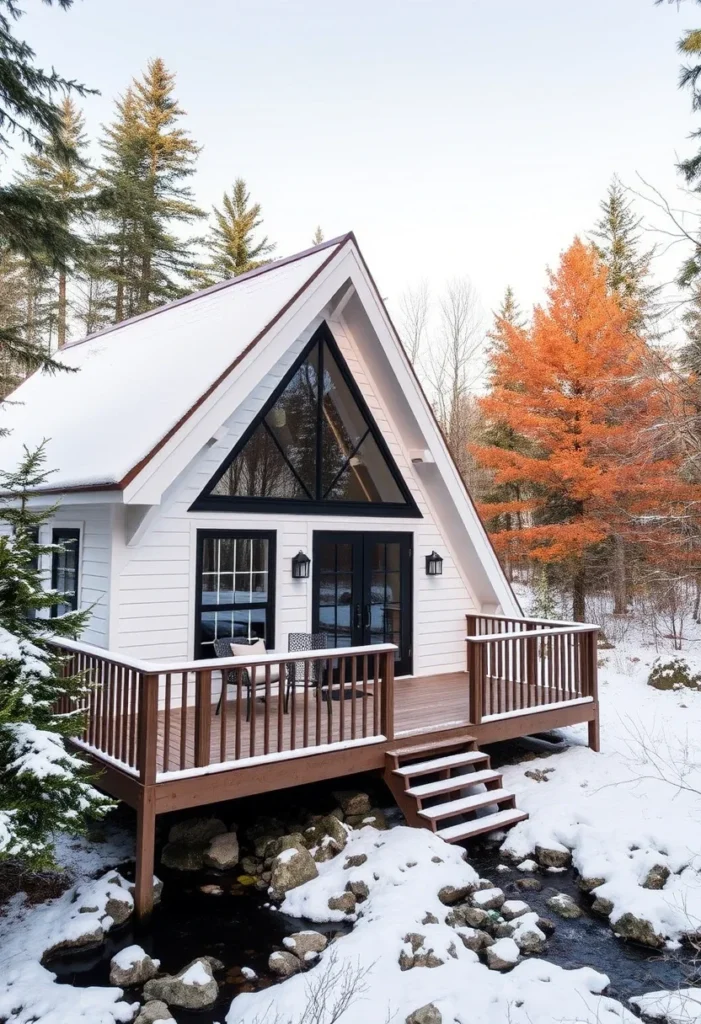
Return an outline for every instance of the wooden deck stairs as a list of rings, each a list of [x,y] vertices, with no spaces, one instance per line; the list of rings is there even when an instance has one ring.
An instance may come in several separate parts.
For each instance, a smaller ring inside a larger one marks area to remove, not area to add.
[[[409,825],[430,829],[448,842],[460,842],[484,833],[505,829],[527,818],[529,814],[516,808],[514,794],[503,787],[503,776],[492,768],[489,755],[478,749],[476,740],[472,737],[465,737],[459,741],[451,740],[392,750],[386,753],[384,779]]]

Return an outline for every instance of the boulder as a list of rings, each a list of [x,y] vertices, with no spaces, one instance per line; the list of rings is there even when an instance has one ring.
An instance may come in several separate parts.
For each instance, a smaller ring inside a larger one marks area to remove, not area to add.
[[[548,918],[538,917],[536,923],[537,927],[548,937],[552,935],[556,930],[556,926],[554,922]]]
[[[630,913],[626,913],[612,923],[612,928],[617,936],[654,948],[660,948],[664,946],[664,939],[655,932],[650,922],[645,919],[637,917]]]
[[[492,933],[495,939],[514,937],[515,925],[511,922],[501,920],[495,923],[492,929]]]
[[[131,945],[120,951],[111,958],[109,978],[110,984],[121,987],[128,987],[142,984],[155,977],[160,966],[160,960],[152,959],[139,945]]]
[[[290,952],[273,952],[268,959],[268,966],[271,972],[282,978],[287,978],[299,972],[302,967],[300,960]]]
[[[575,919],[582,916],[583,911],[571,897],[563,892],[547,899],[547,906],[559,916],[565,919]]]
[[[542,882],[537,878],[521,878],[514,881],[517,888],[523,891],[533,891],[538,892],[542,890]]]
[[[327,904],[329,909],[333,911],[340,911],[348,915],[355,913],[356,905],[356,896],[351,892],[345,892],[341,895],[336,897],[330,897]]]
[[[204,855],[204,863],[208,866],[220,870],[225,870],[235,867],[239,860],[239,845],[237,837],[234,831],[215,835],[210,841]]]
[[[348,834],[342,822],[336,816],[328,815],[319,820],[304,832],[303,837],[305,845],[309,848],[328,846],[333,843],[334,852],[338,852],[344,848],[347,842]]]
[[[378,830],[386,831],[388,827],[385,814],[381,809],[375,808],[371,808],[368,814],[360,816],[360,821],[355,824],[355,827],[360,827],[371,826]]]
[[[442,1024],[443,1019],[440,1012],[432,1002],[414,1011],[406,1017],[406,1024]]]
[[[486,954],[487,966],[493,970],[506,970],[511,968],[518,962],[520,954],[519,949],[515,941],[511,938],[502,938],[486,949]]]
[[[591,908],[592,912],[602,916],[608,917],[613,912],[613,902],[603,897],[596,897],[592,904]]]
[[[354,867],[362,866],[368,859],[366,854],[356,854],[346,858],[344,865],[344,870]]]
[[[474,886],[467,885],[456,887],[448,885],[440,889],[438,893],[438,898],[440,902],[447,906],[451,906],[462,901],[474,891]]]
[[[589,893],[605,883],[606,879],[602,877],[579,877],[577,883],[579,888],[583,891]]]
[[[444,961],[435,954],[432,948],[424,949],[425,936],[418,933],[409,933],[403,937],[405,945],[400,954],[398,962],[401,970],[404,971],[418,967],[434,968],[443,965]]]
[[[318,870],[313,858],[306,847],[292,846],[281,851],[272,861],[270,887],[275,895],[279,898],[288,891],[301,885],[318,876]]]
[[[320,933],[312,930],[308,930],[295,933],[283,939],[283,943],[287,950],[299,958],[303,960],[307,953],[313,953],[318,954],[324,950],[328,943],[327,937]]]
[[[663,889],[671,873],[669,868],[664,865],[655,864],[648,872],[642,884],[643,889],[658,890]]]
[[[505,902],[505,895],[501,889],[493,887],[488,889],[481,889],[472,894],[472,902],[474,906],[485,911],[492,910],[499,910]]]
[[[176,975],[149,980],[144,987],[144,995],[146,999],[161,1000],[169,1005],[193,1010],[204,1009],[213,1005],[218,995],[218,984],[214,978],[210,958],[200,957],[185,967]]]
[[[215,836],[227,832],[227,827],[221,820],[211,817],[198,817],[179,822],[172,826],[169,832],[168,839],[169,843],[200,844],[206,844]]]
[[[470,927],[484,929],[491,921],[490,913],[482,908],[473,907],[465,905],[455,909],[464,924]],[[450,923],[446,917],[446,923]]]
[[[115,926],[119,926],[127,921],[133,912],[134,906],[133,900],[125,889],[123,898],[119,891],[112,890],[105,905],[105,912],[112,920]]]
[[[501,913],[506,921],[511,921],[529,912],[530,908],[528,904],[523,901],[517,900],[506,900],[501,907]]]
[[[513,938],[522,954],[530,955],[539,954],[544,951],[546,944],[545,938],[540,929],[525,928],[517,930]]]
[[[157,1000],[152,1000],[147,1002],[141,1007],[140,1011],[133,1024],[157,1024],[157,1022],[168,1022],[168,1024],[174,1024],[172,1016],[168,1007],[163,1001]]]
[[[536,846],[535,854],[538,864],[543,867],[566,868],[571,864],[571,852],[564,846],[558,844],[547,847],[539,845]]]
[[[177,842],[168,842],[164,847],[161,854],[161,862],[164,867],[180,871],[200,871],[204,865],[204,857],[208,847],[208,842],[193,844]]]
[[[369,896],[369,887],[363,880],[351,880],[346,884],[345,891],[353,894],[357,903],[363,903]]]
[[[370,813],[371,807],[369,796],[364,792],[353,790],[346,790],[333,793],[334,798],[340,806],[345,816],[364,816]]]
[[[59,953],[69,951],[89,949],[101,944],[104,940],[104,933],[103,928],[98,923],[87,928],[85,932],[76,935],[69,938],[65,938],[46,949],[43,954],[42,960],[47,960]]]
[[[495,940],[485,931],[479,929],[469,928],[459,930],[459,935],[465,947],[476,953],[480,952],[493,944]]]
[[[534,860],[529,858],[524,860],[517,864],[517,869],[522,872],[533,872],[537,870],[539,864]]]
[[[423,925],[430,924],[438,924],[440,923],[438,919],[434,914],[427,911],[421,922]]]

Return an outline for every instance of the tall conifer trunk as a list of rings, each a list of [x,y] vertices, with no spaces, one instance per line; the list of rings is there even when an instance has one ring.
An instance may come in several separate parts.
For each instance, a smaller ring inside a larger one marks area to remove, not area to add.
[[[623,539],[616,534],[613,539],[613,580],[614,614],[623,615],[627,614],[628,602],[626,572],[625,547]]]
[[[573,577],[573,619],[577,622],[585,622],[586,575],[586,568],[584,559],[582,557],[577,561]]]
[[[66,271],[59,271],[58,290],[58,313],[57,336],[57,342],[59,350],[64,346],[66,341],[67,301],[67,286]]]

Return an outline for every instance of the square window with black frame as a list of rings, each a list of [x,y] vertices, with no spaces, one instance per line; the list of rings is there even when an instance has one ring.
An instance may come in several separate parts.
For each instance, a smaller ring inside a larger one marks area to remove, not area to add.
[[[52,562],[51,587],[62,596],[63,600],[58,604],[52,607],[51,612],[52,618],[78,609],[78,591],[80,544],[80,529],[59,527],[53,529],[52,544],[60,549],[53,551]]]

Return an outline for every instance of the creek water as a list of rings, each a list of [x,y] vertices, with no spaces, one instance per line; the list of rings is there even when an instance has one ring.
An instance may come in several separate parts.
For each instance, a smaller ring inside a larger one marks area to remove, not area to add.
[[[268,955],[291,933],[311,927],[330,936],[348,929],[336,924],[327,927],[288,917],[268,905],[265,894],[237,881],[240,871],[228,873],[203,872],[191,873],[169,872],[161,869],[157,872],[164,882],[163,897],[146,926],[129,923],[109,935],[106,944],[91,952],[54,959],[47,965],[63,983],[84,986],[109,984],[109,963],[114,953],[136,942],[152,956],[161,960],[161,971],[175,973],[198,956],[211,955],[225,963],[225,970],[216,975],[220,985],[218,1002],[211,1009],[196,1012],[174,1009],[177,1024],[213,1024],[224,1020],[232,999],[240,992],[266,988],[278,982],[267,969]],[[626,1004],[630,997],[644,992],[688,985],[693,977],[692,951],[683,949],[668,955],[616,939],[606,920],[590,913],[592,898],[579,890],[574,872],[537,873],[542,891],[522,891],[514,883],[525,876],[510,864],[508,872],[497,869],[502,860],[496,847],[485,842],[468,846],[468,858],[481,876],[490,879],[511,898],[523,899],[542,916],[550,919],[556,925],[542,958],[567,969],[588,966],[606,974],[611,981],[607,993]],[[258,814],[278,814],[284,819],[290,815],[290,801],[283,793],[282,800],[271,799],[233,808],[239,822],[252,822]],[[326,813],[334,803],[329,787],[306,787],[294,804]],[[565,892],[584,910],[581,918],[563,921],[547,907],[548,897]],[[388,800],[375,779],[359,777],[344,782],[375,793],[378,807]],[[258,978],[249,982],[240,971],[244,967],[253,968]],[[231,820],[224,807],[208,808],[207,812]],[[127,990],[126,997],[134,1001],[140,1000],[140,989]],[[219,896],[203,890],[207,886],[219,886],[223,891]],[[390,823],[398,821],[396,807],[387,810]]]

